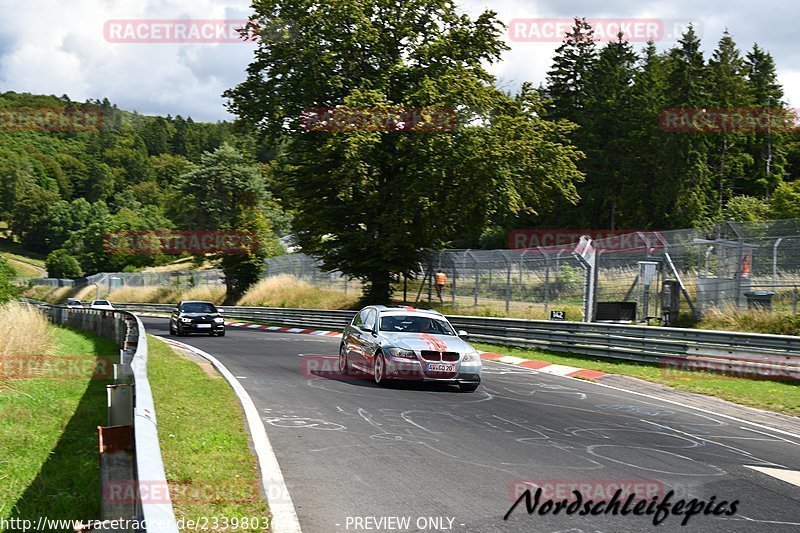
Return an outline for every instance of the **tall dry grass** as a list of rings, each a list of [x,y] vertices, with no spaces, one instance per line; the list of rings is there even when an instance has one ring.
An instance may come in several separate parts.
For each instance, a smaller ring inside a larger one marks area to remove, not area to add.
[[[290,275],[283,274],[267,278],[252,286],[247,292],[237,303],[237,305],[295,308],[334,309],[348,309],[356,305],[361,296],[359,291],[351,291],[346,294],[342,291],[318,287]]]
[[[140,287],[122,287],[111,292],[106,298],[112,302],[137,303],[165,303],[169,304],[178,302],[182,300],[197,300],[210,301],[217,304],[222,303],[225,295],[225,288],[213,286],[200,286],[188,289],[164,286],[144,286]]]
[[[800,335],[800,316],[787,313],[755,309],[738,310],[730,306],[719,308],[711,308],[704,311],[703,319],[697,324],[697,328],[736,331],[744,331],[757,333],[791,335]]]
[[[0,359],[9,358],[40,356],[50,351],[54,343],[51,327],[46,319],[35,307],[19,302],[10,302],[0,306]]]

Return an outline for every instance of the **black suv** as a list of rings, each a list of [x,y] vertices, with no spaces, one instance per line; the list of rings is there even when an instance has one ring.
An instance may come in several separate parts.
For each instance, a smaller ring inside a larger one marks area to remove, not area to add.
[[[225,327],[224,320],[220,311],[211,302],[199,301],[181,301],[173,311],[170,318],[170,333],[173,335],[183,336],[192,333],[205,333],[211,336],[217,335],[220,336],[225,336]]]

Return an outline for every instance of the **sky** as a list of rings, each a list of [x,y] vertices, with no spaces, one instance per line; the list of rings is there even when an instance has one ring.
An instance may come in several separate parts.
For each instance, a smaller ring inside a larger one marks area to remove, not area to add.
[[[225,109],[222,93],[243,80],[255,47],[251,42],[128,42],[144,40],[163,40],[152,32],[180,31],[151,23],[155,20],[244,20],[250,12],[250,0],[52,0],[0,0],[0,90],[69,96],[78,101],[107,98],[121,108],[149,115],[183,115],[206,121],[227,120],[233,118]],[[510,48],[498,63],[489,66],[500,87],[514,92],[525,80],[537,85],[544,81],[559,39],[554,22],[568,22],[574,15],[598,20],[598,25],[613,33],[615,23],[631,24],[631,31],[641,31],[642,41],[653,31],[660,49],[670,48],[675,41],[671,34],[691,22],[698,28],[707,58],[726,28],[744,54],[756,42],[774,56],[789,107],[800,107],[800,56],[797,52],[795,20],[800,13],[800,3],[790,1],[745,2],[741,0],[604,0],[500,0],[489,3],[484,0],[461,0],[458,5],[473,16],[488,8],[496,12],[500,20],[511,26],[504,37]],[[228,29],[198,24],[186,31],[217,32],[209,40],[217,40]],[[147,33],[130,39],[131,21],[148,21]],[[638,50],[643,42],[633,42]]]

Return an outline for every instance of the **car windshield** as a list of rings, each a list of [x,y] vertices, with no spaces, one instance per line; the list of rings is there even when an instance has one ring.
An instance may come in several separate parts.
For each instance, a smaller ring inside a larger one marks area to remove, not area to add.
[[[192,303],[186,303],[181,306],[181,311],[187,313],[216,313],[217,311],[214,305],[207,303],[197,302]]]
[[[94,303],[96,305],[110,305],[108,301],[104,300],[95,300]]]
[[[445,335],[456,335],[449,323],[444,320],[426,316],[397,315],[381,316],[380,325],[380,331],[415,333],[425,333]]]

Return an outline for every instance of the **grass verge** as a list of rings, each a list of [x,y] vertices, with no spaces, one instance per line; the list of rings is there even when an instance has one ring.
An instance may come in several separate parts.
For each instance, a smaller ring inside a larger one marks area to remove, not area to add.
[[[186,358],[162,342],[150,337],[148,370],[159,424],[159,439],[176,516],[185,520],[196,520],[200,517],[218,517],[221,525],[224,517],[231,521],[245,517],[268,517],[268,507],[261,495],[259,473],[256,460],[250,448],[243,411],[229,384],[208,365],[196,363]],[[238,530],[264,531],[262,520],[256,527],[239,527]]]
[[[730,377],[704,372],[695,372],[662,368],[657,365],[576,355],[565,355],[549,353],[532,349],[517,348],[479,343],[472,343],[478,350],[571,366],[630,376],[671,387],[678,390],[714,396],[742,405],[778,412],[794,416],[800,416],[800,384],[795,383]]]
[[[34,367],[17,366],[22,358],[5,354],[5,364],[15,360],[17,365],[5,368],[5,378],[0,377],[0,474],[0,517],[36,520],[40,517],[55,519],[95,519],[100,517],[100,494],[97,426],[106,424],[106,378],[91,376],[98,357],[118,354],[118,349],[113,343],[88,333],[48,325],[51,344],[45,353],[40,353],[53,368],[63,368],[60,363],[68,360],[72,370],[45,378],[35,377]],[[8,369],[20,369],[15,374],[15,379],[9,379]],[[43,340],[35,339],[41,347]]]

